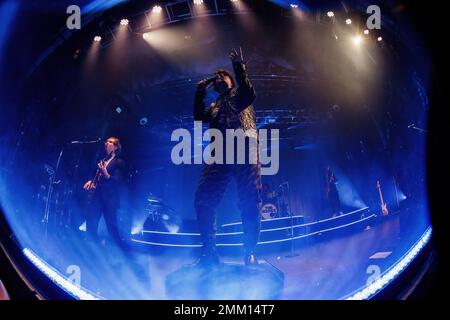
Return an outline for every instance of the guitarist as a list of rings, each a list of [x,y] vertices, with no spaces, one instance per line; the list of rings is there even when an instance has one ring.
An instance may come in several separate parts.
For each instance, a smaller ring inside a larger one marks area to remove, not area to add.
[[[380,181],[378,179],[377,181],[377,187],[379,194],[381,206],[381,209],[383,216],[387,216],[389,213],[387,206],[387,205],[384,201],[382,194]]]
[[[95,177],[84,184],[83,189],[87,191],[89,200],[86,221],[86,230],[95,240],[97,237],[97,231],[99,223],[102,213],[109,233],[118,246],[125,244],[120,236],[117,224],[117,213],[120,206],[120,190],[124,179],[125,167],[125,162],[118,157],[122,148],[120,141],[117,137],[109,137],[105,143],[105,147],[106,157],[98,163],[98,168]]]
[[[343,214],[341,210],[340,200],[338,191],[336,185],[338,181],[331,167],[332,166],[328,166],[326,172],[326,196],[330,206],[332,213],[332,217],[335,217],[340,214],[341,215]]]

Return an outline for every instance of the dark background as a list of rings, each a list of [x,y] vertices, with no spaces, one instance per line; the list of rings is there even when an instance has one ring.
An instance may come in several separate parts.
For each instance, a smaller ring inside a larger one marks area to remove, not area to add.
[[[449,85],[448,81],[449,73],[449,47],[444,45],[437,31],[447,29],[448,19],[446,15],[448,8],[448,3],[436,3],[432,5],[426,5],[422,2],[414,1],[407,1],[411,11],[411,15],[418,30],[423,36],[432,54],[434,70],[433,82],[430,93],[430,120],[427,159],[428,181],[431,217],[433,232],[432,240],[438,255],[438,264],[431,279],[426,279],[431,282],[422,296],[432,300],[449,297],[447,291],[449,280],[448,272],[449,268],[449,212],[448,195],[450,190],[448,183],[450,162],[448,148],[450,144],[449,135],[449,104],[448,91]]]

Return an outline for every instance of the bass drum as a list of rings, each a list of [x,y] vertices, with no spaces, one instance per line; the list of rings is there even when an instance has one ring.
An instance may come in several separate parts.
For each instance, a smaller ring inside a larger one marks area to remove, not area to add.
[[[265,220],[276,218],[278,215],[278,209],[276,205],[272,203],[266,203],[261,207],[260,212],[262,219]]]

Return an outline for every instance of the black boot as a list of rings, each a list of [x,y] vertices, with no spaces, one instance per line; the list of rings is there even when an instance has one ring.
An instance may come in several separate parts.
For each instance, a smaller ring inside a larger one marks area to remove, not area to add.
[[[220,260],[216,250],[216,243],[215,234],[207,234],[202,236],[202,240],[203,244],[202,253],[198,259],[194,262],[193,266],[197,267],[206,268],[211,268],[216,266],[220,264]]]
[[[216,251],[217,250],[205,250],[200,256],[194,263],[192,266],[201,268],[210,269],[215,267],[219,265],[220,263],[220,259]]]

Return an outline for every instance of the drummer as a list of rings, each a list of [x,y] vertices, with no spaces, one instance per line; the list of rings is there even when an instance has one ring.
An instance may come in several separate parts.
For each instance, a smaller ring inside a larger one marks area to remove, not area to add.
[[[276,197],[276,193],[271,187],[268,183],[263,183],[262,186],[261,196],[263,204],[273,201]]]

